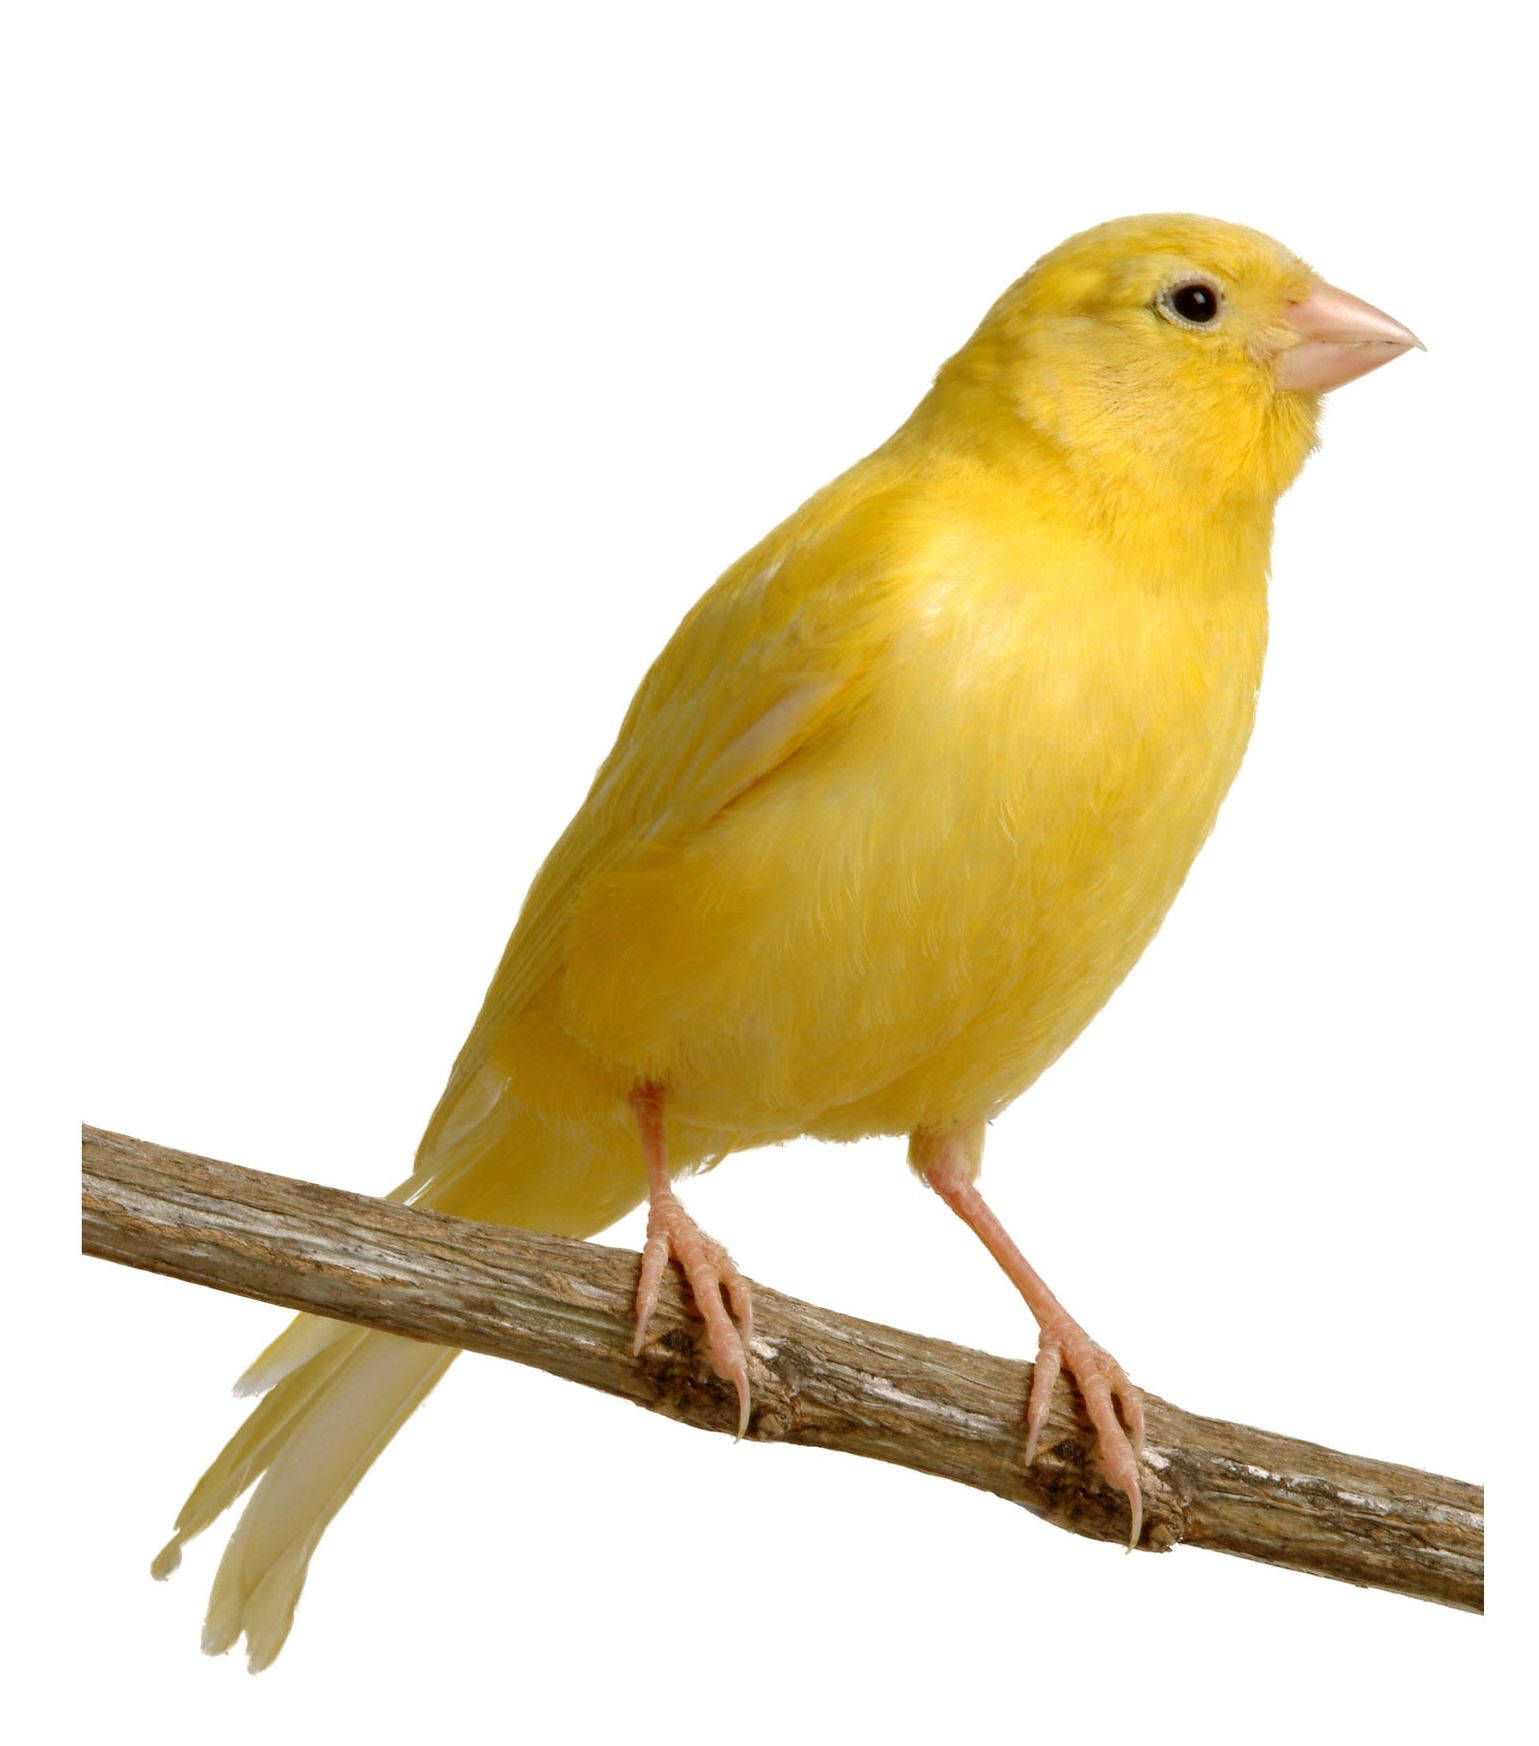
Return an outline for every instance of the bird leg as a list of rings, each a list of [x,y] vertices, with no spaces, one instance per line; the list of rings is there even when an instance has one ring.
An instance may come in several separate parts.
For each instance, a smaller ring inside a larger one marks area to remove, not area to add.
[[[923,1178],[973,1230],[1023,1296],[1040,1328],[1040,1341],[1028,1398],[1026,1464],[1034,1459],[1055,1382],[1063,1369],[1075,1380],[1097,1437],[1102,1468],[1109,1482],[1125,1493],[1131,1510],[1130,1546],[1137,1545],[1142,1525],[1141,1487],[1137,1468],[1145,1431],[1142,1397],[1114,1358],[1093,1342],[1065,1310],[1004,1229],[974,1185],[981,1163],[983,1130],[982,1125],[942,1136],[917,1131],[911,1138],[910,1159]]]
[[[752,1336],[752,1306],[749,1282],[738,1270],[723,1246],[702,1232],[674,1194],[669,1179],[660,1087],[639,1087],[631,1099],[641,1131],[648,1172],[650,1201],[647,1233],[637,1291],[634,1354],[642,1351],[650,1318],[656,1306],[663,1272],[670,1258],[678,1260],[706,1327],[710,1362],[717,1375],[735,1387],[739,1403],[738,1437],[748,1429],[751,1403],[746,1351]]]

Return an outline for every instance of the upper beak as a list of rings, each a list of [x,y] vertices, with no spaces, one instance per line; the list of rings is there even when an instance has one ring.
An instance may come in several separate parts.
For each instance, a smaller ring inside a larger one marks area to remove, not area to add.
[[[1412,348],[1425,349],[1413,333],[1386,313],[1334,286],[1316,278],[1302,298],[1284,307],[1283,319],[1299,338],[1279,354],[1276,367],[1278,385],[1285,388],[1322,392],[1358,378]]]

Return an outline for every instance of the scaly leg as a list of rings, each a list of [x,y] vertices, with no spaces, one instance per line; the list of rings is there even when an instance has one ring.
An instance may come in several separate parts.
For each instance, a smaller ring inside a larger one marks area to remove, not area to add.
[[[717,1375],[734,1385],[739,1399],[738,1437],[747,1431],[751,1405],[746,1349],[752,1337],[752,1304],[749,1284],[721,1245],[701,1231],[672,1191],[668,1173],[660,1088],[644,1085],[631,1098],[640,1127],[648,1170],[650,1202],[647,1236],[637,1290],[634,1353],[641,1353],[650,1319],[657,1303],[663,1271],[671,1257],[678,1260],[706,1326],[711,1364]]]
[[[975,1187],[982,1156],[983,1126],[938,1136],[918,1131],[911,1138],[910,1159],[931,1187],[975,1232],[1023,1296],[1041,1331],[1028,1402],[1026,1464],[1033,1461],[1057,1376],[1065,1369],[1075,1379],[1098,1439],[1102,1467],[1109,1482],[1125,1492],[1131,1511],[1130,1547],[1137,1544],[1143,1523],[1138,1465],[1145,1430],[1142,1400],[1117,1361],[1093,1342],[1065,1310],[1020,1251]]]

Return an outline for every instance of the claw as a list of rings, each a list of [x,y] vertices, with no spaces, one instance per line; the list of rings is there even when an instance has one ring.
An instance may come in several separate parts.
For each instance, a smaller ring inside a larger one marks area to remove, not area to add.
[[[669,1189],[654,1194],[637,1287],[634,1356],[642,1351],[650,1318],[657,1303],[663,1271],[671,1257],[679,1262],[698,1310],[706,1324],[708,1353],[714,1373],[734,1386],[740,1404],[736,1438],[745,1436],[751,1416],[751,1397],[746,1348],[752,1332],[751,1288],[722,1246],[704,1234]]]
[[[1108,1482],[1123,1492],[1129,1503],[1131,1524],[1128,1549],[1136,1548],[1142,1529],[1142,1504],[1138,1462],[1146,1430],[1140,1392],[1131,1384],[1118,1361],[1088,1338],[1078,1324],[1061,1312],[1042,1331],[1028,1402],[1026,1462],[1032,1464],[1055,1382],[1065,1368],[1076,1383],[1096,1435],[1102,1468]]]
[[[1141,1392],[1129,1380],[1124,1370],[1113,1356],[1097,1348],[1110,1373],[1112,1393],[1122,1422],[1129,1434],[1135,1459],[1142,1456],[1146,1433],[1146,1423]]]
[[[746,1349],[752,1346],[753,1332],[753,1316],[752,1295],[747,1281],[739,1274],[728,1256],[723,1253],[726,1269],[725,1276],[728,1299],[732,1314],[741,1329],[742,1345]]]
[[[643,1349],[649,1324],[658,1300],[662,1276],[669,1258],[669,1245],[665,1234],[649,1235],[643,1251],[637,1291],[635,1315],[636,1327],[631,1355],[639,1356]]]
[[[1034,1462],[1056,1380],[1065,1369],[1077,1384],[1096,1437],[1105,1478],[1127,1497],[1131,1515],[1130,1549],[1138,1543],[1142,1527],[1142,1506],[1138,1464],[1146,1432],[1141,1397],[1115,1359],[1095,1345],[1063,1308],[1005,1230],[974,1185],[984,1145],[982,1125],[945,1134],[916,1129],[910,1140],[910,1157],[933,1189],[977,1234],[1022,1295],[1042,1330],[1028,1398],[1025,1461]]]
[[[1034,1366],[1028,1402],[1027,1437],[1025,1463],[1028,1468],[1033,1464],[1054,1388],[1061,1370],[1062,1356],[1058,1345],[1044,1340],[1040,1346]]]

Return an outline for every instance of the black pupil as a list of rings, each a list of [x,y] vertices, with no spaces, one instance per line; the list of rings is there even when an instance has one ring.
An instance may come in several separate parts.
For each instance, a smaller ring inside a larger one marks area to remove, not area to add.
[[[1199,324],[1205,324],[1213,320],[1218,312],[1218,298],[1213,289],[1203,284],[1191,284],[1177,288],[1172,297],[1172,304],[1177,314],[1185,320]]]

